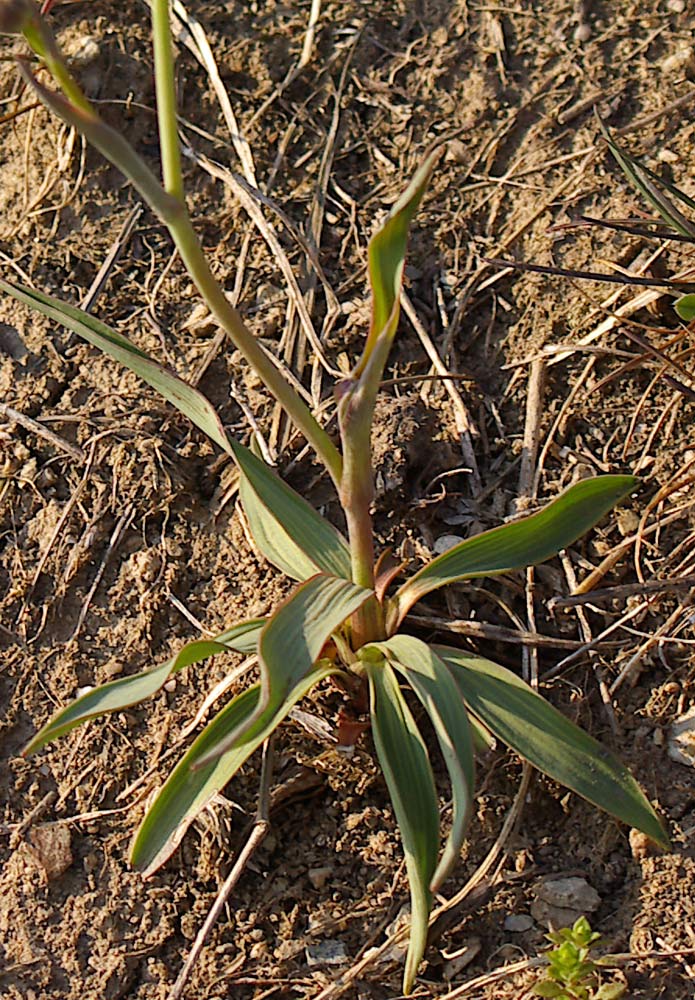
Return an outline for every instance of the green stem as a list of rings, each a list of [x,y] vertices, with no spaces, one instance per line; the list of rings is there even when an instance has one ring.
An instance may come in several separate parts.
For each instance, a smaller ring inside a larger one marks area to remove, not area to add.
[[[353,583],[373,591],[375,583],[375,560],[372,511],[374,492],[371,449],[371,428],[373,405],[361,384],[349,387],[339,403],[338,411],[343,449],[343,473],[340,486],[339,496],[346,518],[351,554]],[[381,607],[375,598],[366,602],[352,617],[353,648],[357,649],[366,643],[385,638],[383,614]]]
[[[163,180],[166,191],[182,202],[184,198],[184,191],[181,162],[181,158],[177,127],[177,111],[173,49],[171,35],[169,8],[169,0],[152,0],[151,6],[155,73],[156,103],[158,121]]]
[[[329,436],[291,385],[286,380],[274,359],[261,346],[230,302],[212,272],[191,222],[184,201],[173,192],[165,191],[152,172],[123,136],[105,124],[84,96],[64,64],[47,25],[37,15],[24,30],[28,41],[54,72],[60,71],[56,78],[69,99],[45,87],[36,80],[27,66],[20,62],[19,69],[26,82],[49,109],[82,134],[131,181],[143,198],[168,228],[186,267],[209,308],[230,338],[312,447],[329,472],[338,490],[342,479],[342,458]],[[168,182],[177,188],[176,169],[171,157],[175,155],[170,148],[165,158]],[[165,122],[163,126],[165,134],[172,135]],[[50,64],[45,53],[53,52]]]
[[[327,433],[318,423],[309,409],[281,373],[272,357],[264,350],[246,326],[241,316],[229,301],[213,274],[187,214],[182,213],[179,218],[166,220],[171,234],[188,271],[209,308],[235,345],[280,404],[323,462],[338,489],[342,476],[342,460],[340,454]]]

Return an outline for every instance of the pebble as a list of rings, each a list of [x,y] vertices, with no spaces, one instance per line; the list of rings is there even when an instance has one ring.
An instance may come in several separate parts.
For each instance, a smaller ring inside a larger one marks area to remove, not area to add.
[[[436,555],[441,555],[454,547],[464,541],[464,540],[461,536],[452,534],[445,534],[438,537],[434,543],[433,550]]]
[[[333,939],[329,939],[314,945],[308,946],[305,950],[306,957],[309,967],[320,965],[334,966],[344,964],[348,961],[348,956],[343,941]]]
[[[685,0],[667,0],[666,7],[668,11],[674,13],[679,14],[684,12],[686,8]]]
[[[601,901],[597,892],[585,879],[578,877],[571,877],[545,881],[535,887],[536,898],[531,907],[531,914],[538,923],[552,930],[570,926],[581,916],[596,910]]]
[[[331,873],[332,869],[329,867],[318,867],[309,869],[308,876],[310,882],[315,889],[320,890],[324,887]]]
[[[449,955],[443,966],[442,973],[446,980],[450,980],[459,975],[461,971],[475,959],[481,950],[482,946],[480,939],[477,937],[471,937],[453,954]]]
[[[670,758],[675,761],[686,766],[695,767],[695,709],[691,709],[689,712],[675,720],[669,730],[667,751]]]
[[[504,918],[504,929],[512,933],[523,933],[531,929],[534,925],[533,917],[529,914],[526,913],[510,914]]]

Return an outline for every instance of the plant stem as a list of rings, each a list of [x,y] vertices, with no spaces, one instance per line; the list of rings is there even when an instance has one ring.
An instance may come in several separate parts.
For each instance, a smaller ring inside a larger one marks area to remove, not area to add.
[[[155,73],[156,105],[158,121],[163,180],[166,191],[182,202],[184,198],[184,192],[177,125],[175,75],[169,11],[169,0],[153,0],[151,5]]]
[[[370,590],[374,590],[375,578],[374,569],[375,561],[373,527],[371,508],[374,498],[371,444],[371,427],[373,403],[360,383],[347,388],[339,402],[338,411],[344,459],[339,495],[346,518],[351,552],[352,580],[356,584]],[[353,648],[357,649],[366,643],[385,639],[383,612],[376,598],[366,602],[352,617]]]
[[[307,440],[327,469],[338,490],[342,479],[342,457],[329,436],[282,373],[272,356],[264,350],[230,302],[212,272],[191,222],[184,200],[175,193],[180,184],[180,153],[171,140],[176,140],[175,116],[171,124],[173,92],[173,64],[169,83],[170,94],[159,108],[164,147],[162,154],[167,183],[174,189],[166,192],[147,165],[122,135],[103,122],[69,73],[46,22],[37,14],[23,30],[30,45],[45,61],[69,100],[39,83],[25,64],[19,62],[19,69],[25,81],[49,109],[82,134],[131,181],[146,202],[168,228],[186,267],[209,308],[232,341]],[[167,20],[158,24],[159,41],[168,30],[168,12],[164,4],[159,13]],[[165,0],[157,0],[155,7],[163,5]]]
[[[187,213],[182,213],[178,218],[166,220],[170,232],[175,242],[185,266],[205,301],[222,327],[253,369],[282,406],[325,465],[337,488],[341,488],[342,460],[340,454],[327,433],[319,424],[293,388],[285,379],[272,358],[262,347],[246,326],[241,316],[229,301],[213,274]]]

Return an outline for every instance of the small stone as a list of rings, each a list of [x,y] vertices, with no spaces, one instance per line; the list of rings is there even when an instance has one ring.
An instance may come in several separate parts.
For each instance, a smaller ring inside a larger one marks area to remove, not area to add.
[[[695,767],[695,708],[674,721],[670,728],[668,740],[668,754],[671,759],[686,766]]]
[[[656,157],[659,161],[667,163],[673,163],[678,162],[679,158],[678,154],[665,147],[659,150]]]
[[[323,889],[327,882],[332,870],[330,867],[319,867],[310,869],[309,868],[308,875],[309,880],[314,888],[318,890]]]
[[[676,75],[693,69],[695,61],[693,54],[693,47],[689,44],[685,43],[664,59],[663,59],[660,65],[663,73]]]
[[[684,12],[686,8],[685,0],[667,0],[666,7],[670,12],[674,13],[679,14]]]
[[[633,828],[629,834],[629,841],[631,853],[634,860],[640,861],[659,853],[659,846],[645,834],[638,830]]]
[[[629,510],[625,510],[620,512],[617,519],[619,531],[623,537],[627,537],[633,535],[639,527],[640,519],[636,512]]]
[[[42,868],[48,882],[52,881],[60,877],[73,863],[73,857],[71,851],[71,835],[68,827],[61,823],[48,823],[31,828],[26,837],[26,846],[31,856]]]
[[[531,914],[536,921],[552,930],[570,926],[581,916],[596,910],[600,904],[600,898],[597,892],[585,879],[577,877],[549,880],[539,884],[535,889],[536,898],[531,907]]]
[[[531,929],[534,925],[533,917],[529,914],[523,913],[517,914],[509,914],[504,921],[504,929],[512,933],[523,933]]]
[[[445,534],[438,537],[434,543],[433,550],[436,555],[441,555],[454,547],[464,541],[464,540],[461,536],[452,534]]]
[[[573,40],[581,44],[587,42],[590,38],[592,34],[591,26],[586,22],[581,22],[576,28],[573,34]]]
[[[329,939],[321,942],[315,945],[308,946],[305,951],[308,966],[311,967],[319,965],[328,966],[333,966],[345,964],[348,960],[348,956],[343,942],[339,940],[333,940]]]

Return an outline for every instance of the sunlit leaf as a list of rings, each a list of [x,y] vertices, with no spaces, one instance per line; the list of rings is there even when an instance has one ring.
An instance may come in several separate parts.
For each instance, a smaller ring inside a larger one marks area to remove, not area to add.
[[[465,704],[446,664],[422,640],[406,635],[396,635],[376,647],[384,652],[391,665],[404,676],[424,706],[432,722],[451,779],[453,804],[451,830],[430,888],[436,892],[458,861],[472,809],[474,789],[474,770],[472,738]]]
[[[566,718],[511,671],[493,662],[458,649],[436,646],[435,650],[449,666],[469,709],[501,740],[541,771],[623,822],[642,831],[658,844],[668,847],[668,839],[657,816],[633,777],[615,755]]]
[[[152,359],[121,334],[82,310],[30,288],[0,280],[0,289],[31,308],[60,323],[142,378],[236,461],[247,481],[242,487],[252,532],[263,554],[290,576],[303,579],[319,571],[350,578],[350,557],[347,544],[337,531],[304,500],[248,449],[228,436],[213,406],[202,393]]]
[[[426,594],[445,585],[470,578],[494,575],[541,563],[576,541],[603,517],[606,513],[635,488],[638,481],[634,476],[611,475],[582,480],[565,491],[555,500],[536,513],[482,533],[453,547],[425,566],[405,583],[396,594],[396,622],[400,621],[412,606]]]
[[[305,696],[315,684],[331,673],[331,669],[321,668],[312,671],[293,687],[278,710],[264,720],[263,725],[256,725],[222,756],[203,766],[197,766],[211,749],[232,733],[244,728],[253,718],[259,703],[260,685],[255,685],[236,697],[210,721],[171,773],[150,806],[136,835],[131,851],[131,863],[149,876],[171,856],[195,818],[224,787],[248,758],[268,737],[301,698]]]
[[[400,690],[393,669],[386,661],[366,664],[370,685],[372,729],[376,750],[388,788],[402,840],[411,894],[411,921],[409,945],[404,974],[403,993],[410,994],[427,942],[428,920],[432,902],[430,886],[436,867],[439,842],[439,823],[437,797],[426,747]]]
[[[255,652],[261,629],[265,623],[265,619],[254,619],[239,624],[211,639],[194,640],[186,644],[176,655],[157,667],[132,675],[120,678],[94,688],[59,711],[36,735],[24,749],[23,755],[27,756],[34,753],[52,740],[64,735],[79,724],[95,717],[121,710],[149,698],[161,689],[169,676],[188,666],[227,651],[249,654]]]
[[[674,307],[679,317],[684,321],[689,323],[695,320],[695,294],[690,293],[682,296],[674,303]]]
[[[304,580],[318,572],[349,579],[351,572],[350,551],[344,538],[299,495],[248,449],[238,446],[234,441],[232,445],[235,458],[242,472],[240,493],[251,531],[257,546],[270,562],[294,579]]]
[[[291,691],[313,668],[331,634],[367,600],[372,596],[372,592],[341,579],[318,574],[298,587],[279,608],[261,631],[258,648],[261,668],[262,694],[255,716],[247,723],[250,729],[267,719],[274,717]],[[241,736],[241,732],[231,732],[220,744],[211,748],[200,763],[207,764],[227,750]]]
[[[429,179],[441,151],[432,152],[415,174],[406,189],[391,209],[386,218],[370,241],[368,249],[368,268],[372,297],[372,319],[364,355],[366,361],[378,339],[383,338],[392,341],[398,322],[400,295],[409,228],[427,187]]]

